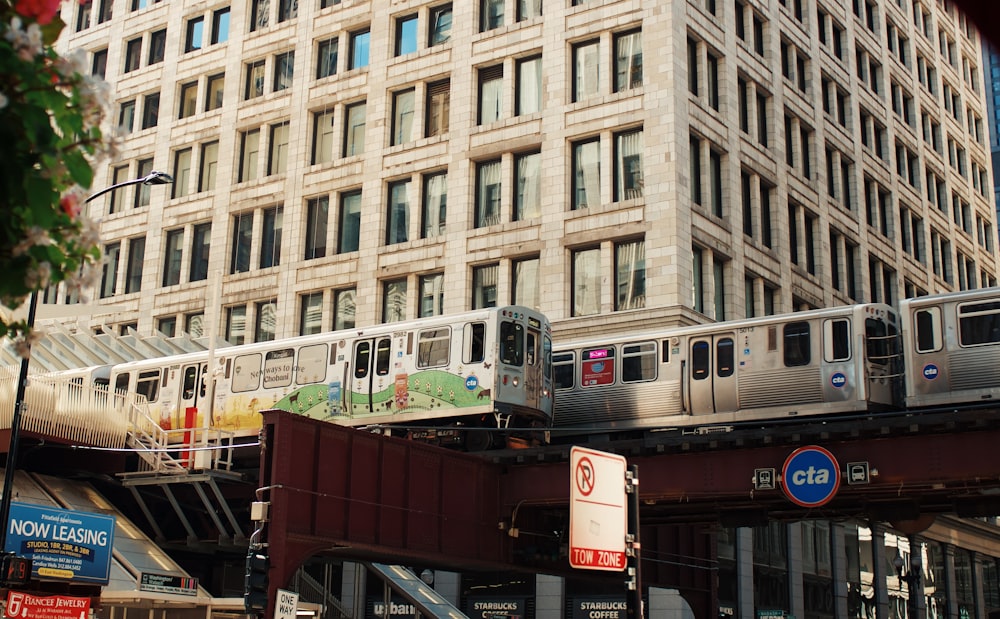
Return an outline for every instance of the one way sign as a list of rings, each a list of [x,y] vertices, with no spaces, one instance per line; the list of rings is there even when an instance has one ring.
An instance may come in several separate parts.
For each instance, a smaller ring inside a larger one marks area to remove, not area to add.
[[[296,615],[299,593],[278,589],[275,607],[275,619],[295,619]]]

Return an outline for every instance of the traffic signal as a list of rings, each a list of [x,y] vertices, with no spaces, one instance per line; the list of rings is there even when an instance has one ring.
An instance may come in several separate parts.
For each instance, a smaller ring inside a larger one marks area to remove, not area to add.
[[[266,554],[257,549],[251,549],[246,559],[245,588],[244,594],[245,608],[247,614],[262,614],[268,609],[268,594],[269,584],[268,580],[269,560]]]
[[[24,585],[31,579],[32,565],[31,559],[18,557],[12,553],[4,553],[0,562],[0,576],[2,576],[2,581],[7,585]]]

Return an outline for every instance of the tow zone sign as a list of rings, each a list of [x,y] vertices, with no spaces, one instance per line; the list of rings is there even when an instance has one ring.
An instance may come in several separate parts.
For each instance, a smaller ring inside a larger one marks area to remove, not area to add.
[[[574,446],[571,450],[570,511],[569,555],[571,567],[582,569],[621,571],[626,567],[627,506],[626,501],[626,460],[623,456]]]

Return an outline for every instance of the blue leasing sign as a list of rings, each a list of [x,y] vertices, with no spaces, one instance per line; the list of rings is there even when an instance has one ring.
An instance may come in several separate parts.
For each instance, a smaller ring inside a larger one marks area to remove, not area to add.
[[[4,551],[32,559],[32,575],[33,579],[81,582],[106,585],[109,581],[115,523],[115,517],[107,515],[45,507],[32,504],[13,502],[10,509],[10,517]]]
[[[787,497],[794,503],[803,507],[814,507],[823,505],[832,499],[839,488],[841,477],[840,467],[835,457],[826,449],[816,446],[804,446],[791,453],[785,461],[782,471],[782,486]]]

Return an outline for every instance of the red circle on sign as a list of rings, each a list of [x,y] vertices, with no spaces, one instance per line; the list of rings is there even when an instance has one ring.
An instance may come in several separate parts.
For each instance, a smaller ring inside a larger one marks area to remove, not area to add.
[[[581,494],[588,497],[592,492],[595,486],[595,477],[593,465],[588,457],[583,457],[578,461],[575,475],[575,479],[577,487]]]

